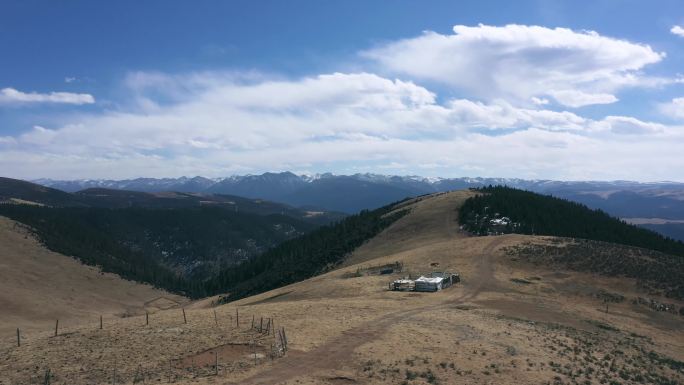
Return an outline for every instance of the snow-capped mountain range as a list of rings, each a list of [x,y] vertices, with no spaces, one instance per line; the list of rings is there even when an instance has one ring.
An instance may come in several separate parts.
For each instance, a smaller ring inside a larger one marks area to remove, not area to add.
[[[572,191],[587,193],[595,193],[621,190],[640,191],[640,192],[657,190],[662,194],[668,195],[684,189],[684,183],[672,182],[655,182],[645,183],[629,181],[574,181],[530,180],[515,178],[493,178],[471,177],[449,178],[414,176],[403,176],[363,173],[348,175],[337,175],[330,173],[297,175],[291,172],[269,173],[257,175],[239,175],[222,178],[190,177],[168,178],[141,178],[120,180],[96,179],[63,180],[43,179],[32,180],[36,183],[68,192],[74,192],[90,188],[102,188],[150,192],[171,191],[205,193],[221,193],[239,195],[247,197],[268,199],[288,194],[311,185],[336,183],[368,183],[379,186],[389,186],[415,194],[421,194],[490,185],[505,185],[540,192]]]
[[[643,183],[630,181],[572,181],[530,180],[514,178],[489,178],[473,177],[449,178],[371,174],[337,175],[330,173],[307,175],[297,175],[291,172],[257,174],[220,178],[191,177],[169,178],[142,178],[123,180],[62,180],[40,179],[33,182],[68,192],[73,192],[91,188],[102,188],[148,192],[173,191],[190,193],[227,194],[268,200],[306,208],[317,208],[348,213],[353,213],[363,209],[372,209],[407,197],[437,192],[491,185],[504,185],[552,195],[582,203],[592,208],[596,208],[672,237],[684,240],[684,183],[672,182]],[[658,218],[658,220],[644,220],[644,218]]]

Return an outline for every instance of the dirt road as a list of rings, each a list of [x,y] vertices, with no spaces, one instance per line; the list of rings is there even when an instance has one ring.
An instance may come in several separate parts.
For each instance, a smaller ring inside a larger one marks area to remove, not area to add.
[[[466,302],[478,296],[481,292],[496,288],[497,284],[494,274],[493,252],[502,241],[501,237],[491,237],[477,263],[474,276],[469,278],[463,293],[457,296],[448,298],[441,304],[425,306],[390,313],[377,320],[374,320],[348,330],[310,351],[306,352],[291,351],[283,358],[275,363],[274,366],[249,378],[243,379],[239,383],[244,385],[259,384],[275,384],[309,373],[313,373],[321,371],[331,371],[352,363],[352,356],[355,350],[362,345],[381,338],[388,328],[397,323],[409,320],[414,316],[428,310],[433,310]]]

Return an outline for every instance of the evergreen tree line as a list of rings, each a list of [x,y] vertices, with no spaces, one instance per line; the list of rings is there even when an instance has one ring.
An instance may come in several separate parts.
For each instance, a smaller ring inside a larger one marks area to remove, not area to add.
[[[389,214],[396,202],[382,208],[371,211],[364,210],[333,225],[323,227],[303,236],[283,243],[259,256],[234,267],[223,271],[206,285],[207,294],[226,292],[230,293],[221,301],[228,302],[277,288],[309,278],[324,272],[341,263],[348,254],[379,233],[408,212],[403,210]]]
[[[75,258],[84,264],[98,266],[105,272],[114,273],[125,279],[147,283],[177,293],[191,293],[191,283],[162,264],[153,255],[128,247],[109,232],[100,228],[94,224],[99,222],[98,213],[105,211],[101,209],[72,209],[40,207],[21,205],[0,205],[0,214],[30,227],[43,244],[50,250]]]
[[[349,253],[400,217],[403,213],[386,216],[392,205],[372,211],[364,211],[333,224],[321,227],[290,217],[276,214],[268,215],[242,214],[219,208],[185,208],[163,209],[133,208],[110,209],[106,208],[57,208],[5,204],[0,206],[0,214],[30,227],[45,246],[51,250],[77,259],[85,264],[99,267],[105,272],[114,273],[126,279],[150,284],[169,291],[195,298],[229,292],[231,299],[265,291],[310,277],[338,263]],[[195,266],[209,260],[206,269],[195,274],[181,274],[182,266]],[[240,251],[237,256],[229,254],[236,250]]]
[[[621,244],[645,248],[684,257],[684,243],[663,236],[655,232],[632,225],[611,216],[600,210],[593,210],[581,204],[554,197],[502,186],[489,186],[478,189],[479,194],[466,200],[459,212],[459,221],[466,230],[474,234],[483,235],[499,232],[544,235],[587,239]],[[491,220],[505,216],[511,219],[511,223],[505,226],[491,224]]]

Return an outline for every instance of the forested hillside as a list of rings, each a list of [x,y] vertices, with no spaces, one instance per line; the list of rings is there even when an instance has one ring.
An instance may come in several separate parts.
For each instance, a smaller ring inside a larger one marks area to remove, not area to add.
[[[230,301],[256,294],[306,279],[326,271],[343,261],[345,256],[403,216],[408,211],[401,211],[387,215],[396,204],[391,204],[382,208],[371,211],[363,211],[358,214],[348,217],[336,224],[322,227],[301,237],[285,242],[261,255],[233,268],[226,269],[208,283],[207,288],[209,293],[229,292],[229,296],[222,300]]]
[[[149,283],[168,290],[194,297],[230,292],[232,298],[264,291],[310,277],[341,261],[344,256],[389,225],[403,214],[382,217],[391,210],[391,206],[350,216],[337,223],[316,229],[315,225],[284,215],[275,214],[262,216],[248,213],[240,213],[216,207],[163,209],[129,208],[118,209],[65,207],[55,208],[24,205],[0,204],[0,214],[29,226],[49,249],[78,259],[86,264],[100,266],[104,271],[115,273],[127,279]]]
[[[645,248],[684,257],[684,243],[663,236],[652,231],[628,224],[621,220],[614,218],[600,210],[592,210],[581,204],[553,197],[501,186],[477,189],[482,194],[468,199],[459,212],[459,220],[465,230],[478,235],[505,233],[515,233],[559,236],[609,242]]]
[[[175,291],[188,289],[175,277],[180,276],[187,279],[204,280],[223,268],[240,263],[262,253],[282,242],[313,230],[316,226],[288,216],[275,214],[262,216],[246,213],[238,213],[220,208],[154,209],[131,208],[121,209],[86,208],[54,208],[19,205],[0,205],[0,214],[30,226],[49,249],[60,253],[75,257],[89,265],[99,265],[106,271],[116,273],[126,278],[147,282]]]

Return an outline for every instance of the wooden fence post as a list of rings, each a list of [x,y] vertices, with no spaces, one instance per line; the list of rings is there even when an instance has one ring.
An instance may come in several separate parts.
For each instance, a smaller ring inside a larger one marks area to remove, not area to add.
[[[101,314],[100,316],[100,328],[102,331],[103,327],[103,318]]]
[[[50,385],[51,381],[51,371],[48,367],[45,372],[45,374],[43,382],[44,385]]]
[[[284,339],[283,339],[281,331],[279,329],[274,332],[275,334],[276,332],[280,341],[280,346],[284,354],[286,348],[285,347]]]
[[[218,376],[219,372],[219,367],[218,354],[218,350],[215,350],[215,375]]]
[[[17,328],[17,346],[19,347],[21,346],[20,337],[20,330],[21,329]]]
[[[283,326],[282,329],[282,336],[284,340],[285,344],[285,348],[287,351],[288,347],[288,340],[285,332],[285,328]]]
[[[182,308],[183,316],[185,325],[186,323],[187,325],[187,321],[186,314],[184,308]]]
[[[146,310],[146,325],[149,325],[149,314]]]
[[[263,317],[260,318],[259,331],[261,333],[263,333]]]
[[[253,314],[251,328],[254,329],[254,316]]]
[[[57,336],[58,334],[58,329],[59,321],[57,318],[55,326],[55,331],[54,335]]]

